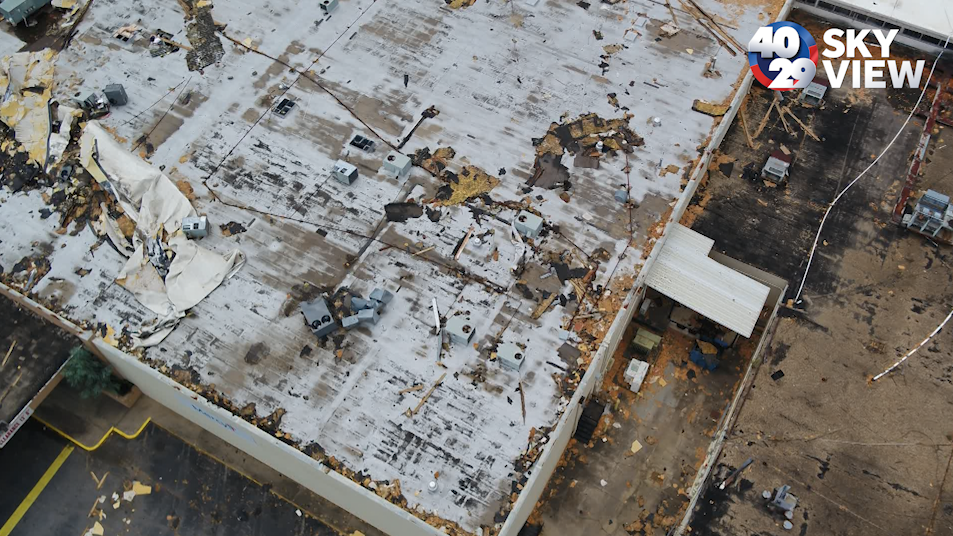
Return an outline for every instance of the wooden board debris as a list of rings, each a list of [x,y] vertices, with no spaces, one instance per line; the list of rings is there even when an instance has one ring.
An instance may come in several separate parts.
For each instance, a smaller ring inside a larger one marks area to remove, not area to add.
[[[725,30],[721,25],[693,0],[686,0],[699,11],[704,17],[708,19],[719,32],[737,48],[738,52],[746,52],[746,48]]]
[[[412,410],[408,409],[406,413],[407,417],[412,417],[418,413],[421,408],[426,402],[436,389],[442,382],[446,375],[446,373],[443,373],[434,384],[428,391],[421,399],[416,407]]]
[[[751,136],[747,122],[745,112],[747,99],[747,95],[739,108],[738,114],[740,118],[744,133],[748,144],[751,149],[756,149],[756,147]]]
[[[692,106],[692,110],[715,117],[719,117],[725,115],[730,107],[730,105],[717,104],[699,99],[695,99]]]
[[[545,299],[541,302],[533,312],[531,316],[533,319],[537,319],[541,317],[550,307],[557,297],[557,293],[553,292]]]
[[[459,259],[465,248],[473,233],[474,229],[473,225],[471,225],[456,252],[454,256],[455,261]]]
[[[6,363],[8,359],[12,353],[18,341],[14,340],[11,344],[7,352],[2,361],[2,363],[0,363],[0,368],[2,368]]]
[[[668,9],[671,15],[672,19],[672,23],[677,27],[678,25],[678,21],[675,13],[673,8],[669,2],[667,0],[665,4]]]
[[[399,395],[407,394],[408,393],[422,390],[424,388],[424,384],[418,384],[411,387],[403,389],[399,391],[398,392]]]
[[[788,108],[785,108],[785,112],[793,118],[797,123],[810,137],[816,141],[821,142],[820,138],[806,125]]]
[[[102,486],[106,479],[110,473],[108,471],[100,478],[99,478],[91,471],[90,473],[95,483],[96,481],[96,488],[97,490],[101,489]]]
[[[523,384],[521,378],[519,381],[519,386],[521,405],[523,422],[525,425],[526,416],[526,412],[525,397]]]
[[[757,130],[754,135],[754,139],[757,139],[763,131],[766,126],[770,116],[772,109],[776,106],[776,101],[772,101],[771,105],[767,109]]]

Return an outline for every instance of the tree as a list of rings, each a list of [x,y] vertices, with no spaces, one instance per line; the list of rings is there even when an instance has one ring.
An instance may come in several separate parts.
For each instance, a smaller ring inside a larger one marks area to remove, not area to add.
[[[94,398],[104,391],[118,393],[120,386],[120,382],[113,374],[111,368],[105,363],[98,359],[82,346],[76,346],[70,352],[70,358],[62,370],[63,377],[71,387],[79,391],[82,398]]]

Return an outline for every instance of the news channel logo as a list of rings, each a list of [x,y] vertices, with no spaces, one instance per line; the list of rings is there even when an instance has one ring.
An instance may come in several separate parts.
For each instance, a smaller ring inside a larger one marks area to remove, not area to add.
[[[864,88],[877,89],[889,87],[919,87],[925,67],[925,60],[897,60],[890,56],[891,46],[898,34],[898,29],[852,29],[828,28],[821,37],[825,48],[819,53],[818,44],[808,31],[796,23],[781,21],[759,28],[749,42],[748,49],[749,65],[756,79],[768,89],[786,91],[807,87],[822,70],[826,79],[824,84],[836,89],[848,83],[849,72],[849,86],[856,89]]]
[[[808,31],[798,24],[786,21],[781,21],[759,28],[749,42],[748,57],[750,67],[756,79],[766,87],[773,90],[784,91],[807,87],[816,75],[819,56],[817,43]]]

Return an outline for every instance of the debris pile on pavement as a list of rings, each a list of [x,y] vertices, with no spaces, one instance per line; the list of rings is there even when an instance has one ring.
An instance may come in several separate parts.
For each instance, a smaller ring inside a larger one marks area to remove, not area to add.
[[[121,494],[115,491],[108,499],[106,495],[99,496],[94,503],[87,516],[94,519],[94,523],[92,527],[86,529],[84,536],[104,536],[104,529],[100,522],[107,519],[107,514],[103,505],[110,504],[113,510],[118,510],[121,506],[123,502],[130,503],[138,496],[149,495],[153,493],[153,486],[143,484],[138,481],[127,481],[123,482],[123,490]],[[107,472],[101,479],[97,479],[94,473],[93,477],[97,482],[97,489],[100,489],[108,474]],[[124,518],[123,521],[126,525],[130,524],[131,520]]]

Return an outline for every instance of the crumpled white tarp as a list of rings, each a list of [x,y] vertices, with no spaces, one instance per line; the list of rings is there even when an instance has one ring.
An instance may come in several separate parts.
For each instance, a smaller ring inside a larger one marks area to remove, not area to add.
[[[0,121],[13,128],[15,137],[29,154],[30,161],[48,170],[49,145],[52,123],[49,105],[52,94],[55,53],[50,49],[36,52],[22,52],[3,57],[0,61],[0,89],[2,93],[0,101]]]
[[[151,346],[159,343],[173,330],[186,311],[199,303],[226,279],[232,277],[245,262],[244,254],[236,249],[225,255],[214,253],[189,240],[181,230],[183,218],[196,215],[193,207],[168,177],[152,166],[126,150],[96,122],[90,121],[85,128],[81,141],[81,163],[88,172],[115,195],[126,212],[137,224],[132,246],[134,250],[117,278],[117,282],[136,296],[137,300],[156,314],[159,320],[153,325],[142,329],[136,342],[141,346]],[[163,239],[163,231],[168,235],[167,246],[175,254],[164,280],[152,262],[146,247],[157,239]],[[104,229],[115,232],[114,223],[106,218],[101,223]]]

